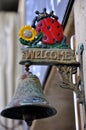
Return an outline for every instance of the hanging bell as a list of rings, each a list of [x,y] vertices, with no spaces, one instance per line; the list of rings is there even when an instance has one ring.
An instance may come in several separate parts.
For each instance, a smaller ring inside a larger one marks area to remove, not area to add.
[[[1,113],[2,116],[13,119],[18,119],[23,120],[23,118],[26,122],[30,121],[33,121],[35,119],[39,119],[48,117],[56,114],[56,110],[54,108],[50,106],[47,100],[45,99],[42,89],[40,82],[40,81],[37,76],[36,76],[29,72],[28,74],[24,74],[19,80],[18,84],[18,88],[17,88],[11,101],[7,106]]]

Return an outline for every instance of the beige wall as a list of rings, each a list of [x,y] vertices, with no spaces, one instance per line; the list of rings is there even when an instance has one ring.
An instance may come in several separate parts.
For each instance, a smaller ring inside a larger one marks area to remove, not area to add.
[[[79,43],[83,43],[84,47],[83,60],[83,65],[84,79],[85,94],[86,96],[86,0],[75,0],[74,9],[74,15],[75,29],[75,35],[77,47]],[[81,118],[81,129],[83,130],[84,128],[84,123],[86,123],[86,119],[83,118],[86,118],[85,116],[86,116],[84,112],[85,110],[83,105],[80,106]]]

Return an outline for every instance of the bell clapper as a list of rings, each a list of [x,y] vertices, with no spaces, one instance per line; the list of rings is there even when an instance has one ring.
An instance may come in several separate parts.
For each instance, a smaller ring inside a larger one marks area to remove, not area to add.
[[[31,117],[29,117],[27,113],[27,115],[25,114],[24,113],[23,118],[29,127],[31,127],[33,120],[34,119],[28,119]]]
[[[28,75],[29,75],[30,71],[29,72],[30,69],[28,64],[26,62],[25,67],[25,72],[26,70],[25,74]]]
[[[29,127],[31,127],[32,123],[32,121],[28,121],[26,122]]]
[[[25,68],[26,72],[29,72],[29,65],[27,64],[26,63]]]

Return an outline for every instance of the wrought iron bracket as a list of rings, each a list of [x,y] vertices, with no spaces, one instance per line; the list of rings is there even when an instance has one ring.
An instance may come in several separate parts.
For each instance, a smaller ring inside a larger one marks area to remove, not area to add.
[[[78,66],[73,64],[71,65],[64,65],[66,64],[60,65],[62,64],[58,65],[57,65],[59,73],[61,74],[62,80],[58,82],[59,86],[66,89],[69,89],[76,92],[78,101],[79,103],[83,103],[85,102],[84,87],[84,80],[83,76],[84,78],[83,73],[83,54],[84,48],[83,44],[78,44],[78,49],[77,47],[76,55],[78,55],[78,62],[79,62]],[[77,80],[75,84],[73,82],[73,74],[77,75],[76,76],[76,80]]]
[[[80,81],[78,87],[79,92],[78,92],[77,96],[79,100],[79,102],[86,104],[85,103],[85,93],[84,84],[84,80],[83,67],[83,56],[84,46],[81,42],[79,45],[78,43],[78,47],[76,53],[78,55],[78,59],[80,64],[79,69],[79,75]]]

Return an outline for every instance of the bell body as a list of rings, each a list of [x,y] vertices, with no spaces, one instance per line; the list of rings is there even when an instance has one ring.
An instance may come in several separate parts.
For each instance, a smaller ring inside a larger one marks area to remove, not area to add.
[[[31,121],[35,119],[39,119],[51,116],[56,114],[56,110],[52,107],[51,107],[47,101],[44,96],[40,82],[37,76],[36,76],[31,73],[27,74],[25,74],[19,79],[18,86],[11,101],[7,106],[1,113],[2,116],[13,119],[17,119],[24,120],[22,119],[26,120]]]

